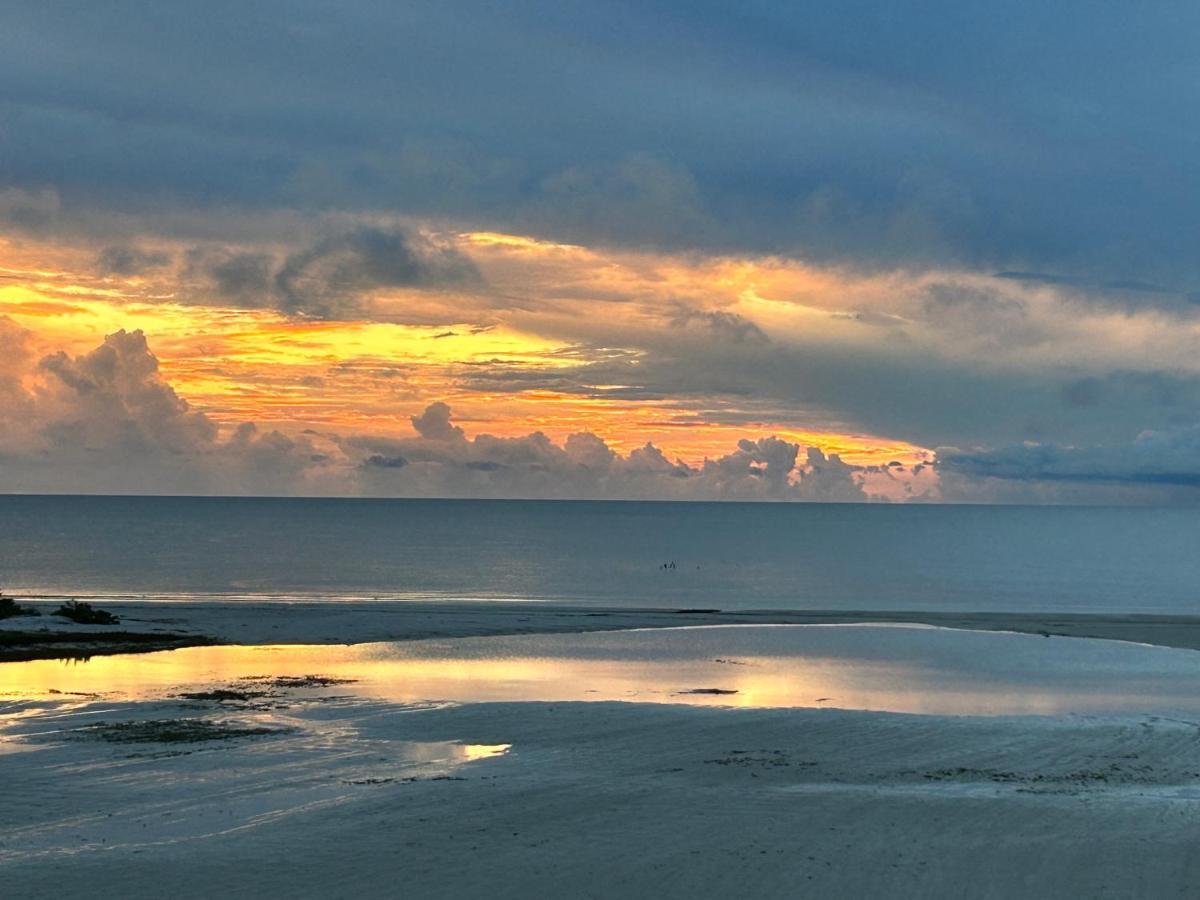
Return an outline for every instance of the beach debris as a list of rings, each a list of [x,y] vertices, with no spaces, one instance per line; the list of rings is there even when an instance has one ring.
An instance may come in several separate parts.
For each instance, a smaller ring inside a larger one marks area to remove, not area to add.
[[[314,688],[356,683],[359,679],[311,674],[299,676],[246,676],[238,680],[256,682],[279,688]]]
[[[416,776],[409,776],[405,777],[371,777],[359,779],[347,780],[343,780],[342,784],[355,785],[378,785],[398,783],[412,783],[419,780]]]
[[[214,701],[218,702],[231,701],[248,701],[253,699],[276,696],[271,691],[246,690],[238,690],[219,688],[206,691],[185,692],[175,695],[182,699],[201,701]]]
[[[114,743],[189,743],[284,734],[294,730],[289,728],[247,724],[230,721],[219,721],[200,719],[167,719],[114,722],[100,722],[75,730],[79,735]]]
[[[100,625],[119,624],[120,620],[117,616],[106,611],[95,608],[88,602],[71,600],[62,604],[52,615],[66,618],[80,624]]]
[[[781,767],[790,767],[809,768],[818,766],[817,761],[807,760],[796,760],[790,757],[785,751],[778,749],[761,749],[757,750],[741,749],[728,750],[728,755],[719,758],[703,760],[707,764],[763,769]]]

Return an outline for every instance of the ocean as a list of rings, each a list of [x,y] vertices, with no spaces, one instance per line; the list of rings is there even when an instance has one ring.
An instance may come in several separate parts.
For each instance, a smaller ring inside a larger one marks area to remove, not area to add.
[[[569,604],[736,609],[810,609],[1123,612],[1200,614],[1200,512],[1182,509],[887,505],[31,496],[0,498],[0,588],[17,596],[332,599],[528,600]]]

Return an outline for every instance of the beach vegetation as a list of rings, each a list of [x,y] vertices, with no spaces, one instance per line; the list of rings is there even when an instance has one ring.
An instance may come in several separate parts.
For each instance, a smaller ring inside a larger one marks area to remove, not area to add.
[[[21,616],[39,616],[40,612],[34,608],[20,605],[11,597],[0,595],[0,619],[4,619]]]
[[[111,722],[101,722],[78,730],[84,735],[115,743],[192,743],[288,733],[291,729],[222,721],[212,721],[200,719],[170,719],[162,720]]]
[[[109,612],[95,608],[90,603],[72,600],[63,603],[52,615],[66,618],[80,624],[98,625],[119,624],[120,618]]]

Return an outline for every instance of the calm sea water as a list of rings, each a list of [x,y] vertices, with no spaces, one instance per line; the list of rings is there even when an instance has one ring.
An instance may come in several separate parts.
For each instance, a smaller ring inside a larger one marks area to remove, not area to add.
[[[759,608],[1116,611],[1200,614],[1200,512],[1175,509],[1046,508],[788,504],[52,497],[0,497],[0,587],[18,595],[111,595],[339,598],[517,599],[624,606]]]

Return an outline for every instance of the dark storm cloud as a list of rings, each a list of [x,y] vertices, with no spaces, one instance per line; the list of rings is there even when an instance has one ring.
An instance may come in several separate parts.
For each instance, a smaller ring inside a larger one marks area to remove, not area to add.
[[[271,253],[205,246],[193,248],[186,255],[183,277],[189,283],[214,290],[218,297],[242,306],[277,308],[284,312],[327,318],[338,318],[360,314],[363,300],[374,291],[386,288],[436,289],[452,285],[468,284],[477,286],[483,282],[473,264],[453,248],[439,246],[402,227],[358,226],[329,233],[277,260]]]
[[[209,271],[218,292],[223,298],[239,298],[262,297],[270,290],[271,284],[270,270],[273,262],[268,254],[249,252],[239,252],[213,262]]]
[[[453,249],[434,247],[401,229],[359,227],[347,233],[322,238],[310,247],[288,256],[273,279],[282,310],[336,316],[349,304],[355,304],[362,295],[378,288],[395,287],[434,287],[452,283],[478,281],[478,274],[472,263]]]
[[[911,7],[865,2],[422,3],[214,2],[202,7],[127,0],[111,4],[9,2],[0,13],[1,174],[12,187],[58,189],[67,213],[82,206],[378,210],[520,228],[572,239],[653,245],[782,251],[862,264],[948,262],[1098,281],[1195,288],[1200,268],[1192,243],[1200,217],[1190,189],[1200,172],[1193,112],[1200,95],[1200,59],[1193,44],[1200,17],[1196,4],[1005,3],[947,0]],[[42,221],[50,213],[24,204],[10,218]]]
[[[137,275],[169,265],[171,258],[169,254],[159,251],[147,251],[131,246],[116,245],[103,248],[97,256],[96,266],[102,273],[123,276]]]

